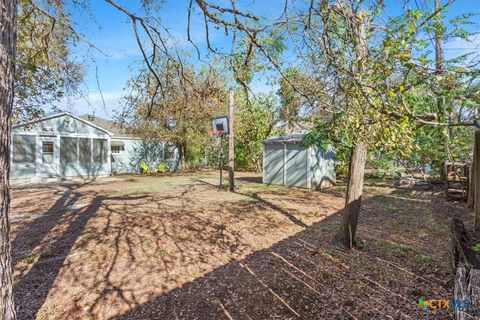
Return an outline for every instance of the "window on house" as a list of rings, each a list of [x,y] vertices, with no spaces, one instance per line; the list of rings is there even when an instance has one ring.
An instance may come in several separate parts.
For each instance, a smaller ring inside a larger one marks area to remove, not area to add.
[[[54,143],[51,141],[43,141],[42,144],[42,162],[45,164],[53,164],[54,156]]]
[[[93,139],[93,159],[95,163],[107,163],[108,156],[107,141],[108,140],[102,139]]]
[[[125,150],[124,147],[124,145],[113,145],[112,144],[111,149],[112,154],[119,154]]]
[[[36,137],[34,136],[18,135],[14,135],[12,143],[13,143],[13,163],[35,163]]]
[[[88,164],[92,162],[91,139],[87,138],[80,138],[79,141],[79,162],[82,164]]]
[[[77,149],[77,138],[65,137],[61,137],[60,142],[60,159],[62,163],[73,163],[77,162],[78,158]]]

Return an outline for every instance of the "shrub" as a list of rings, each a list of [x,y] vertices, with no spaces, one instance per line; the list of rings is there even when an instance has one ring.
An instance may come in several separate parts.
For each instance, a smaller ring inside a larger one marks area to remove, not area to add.
[[[156,167],[156,172],[159,173],[164,173],[167,169],[167,165],[163,162],[162,161],[158,163]]]
[[[142,160],[139,164],[139,168],[141,173],[146,174],[152,173],[151,172],[151,170],[147,163],[146,163],[143,161]]]

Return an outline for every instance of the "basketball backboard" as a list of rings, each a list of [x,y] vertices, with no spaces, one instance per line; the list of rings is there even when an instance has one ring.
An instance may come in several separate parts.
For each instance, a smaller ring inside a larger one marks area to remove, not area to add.
[[[212,133],[218,135],[228,135],[229,133],[229,128],[228,117],[226,116],[220,116],[212,119],[211,123],[212,127]]]

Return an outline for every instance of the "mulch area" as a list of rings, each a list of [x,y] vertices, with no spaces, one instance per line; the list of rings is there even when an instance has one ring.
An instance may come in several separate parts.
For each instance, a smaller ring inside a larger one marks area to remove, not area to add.
[[[366,187],[358,232],[359,247],[349,253],[338,248],[331,242],[340,221],[345,187],[339,186],[322,192],[278,187],[266,187],[244,173],[241,188],[233,195],[194,178],[189,184],[168,180],[169,187],[161,186],[163,177],[135,177],[114,183],[23,188],[13,191],[13,216],[22,216],[12,226],[13,249],[15,262],[15,290],[19,319],[329,319],[451,319],[451,310],[424,311],[416,306],[418,299],[449,299],[453,297],[453,271],[451,265],[449,238],[449,221],[455,215],[465,220],[472,219],[462,204],[444,201],[440,192],[408,189],[398,189],[383,185]],[[118,190],[136,190],[124,194]]]

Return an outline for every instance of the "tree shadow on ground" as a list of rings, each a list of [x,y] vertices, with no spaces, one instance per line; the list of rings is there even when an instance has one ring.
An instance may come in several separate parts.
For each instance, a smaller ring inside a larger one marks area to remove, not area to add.
[[[432,298],[452,298],[451,273],[449,267],[448,226],[449,212],[440,211],[443,202],[433,203],[438,214],[432,217],[429,211],[432,201],[406,198],[394,191],[392,195],[373,196],[363,201],[363,209],[358,234],[366,243],[364,248],[347,253],[335,247],[330,241],[338,225],[342,210],[265,249],[254,252],[245,258],[230,262],[176,289],[169,291],[133,308],[115,319],[342,319],[446,319],[451,318],[448,309],[426,314],[415,305],[419,297]],[[284,209],[252,195],[257,200],[285,216]],[[422,232],[427,235],[417,243],[417,235]],[[442,234],[437,238],[429,238],[436,234]],[[427,256],[433,252],[438,255]]]
[[[236,180],[241,181],[252,183],[259,183],[259,184],[263,182],[262,177],[263,176],[240,176],[235,178]]]
[[[64,190],[62,195],[46,213],[26,224],[17,234],[12,243],[14,263],[30,261],[34,264],[20,271],[21,275],[14,285],[15,302],[17,309],[17,315],[19,319],[27,319],[36,318],[39,310],[44,303],[61,269],[80,235],[89,221],[97,212],[105,200],[136,200],[145,196],[124,197],[118,198],[94,194],[88,204],[78,209],[69,209],[69,207],[75,205],[81,197],[81,193],[75,190],[84,185],[71,184]],[[50,234],[56,228],[60,228],[52,238]]]
[[[327,193],[274,188],[253,194],[242,191],[250,200],[236,202],[220,201],[213,203],[204,189],[217,190],[212,196],[223,199],[229,194],[199,182],[182,190],[173,190],[170,194],[108,196],[101,194],[90,194],[88,205],[78,210],[68,211],[42,224],[46,246],[42,247],[42,237],[38,236],[30,248],[43,247],[30,269],[23,270],[15,290],[20,319],[40,318],[47,319],[324,319],[407,319],[416,318],[448,319],[448,313],[424,314],[414,305],[420,296],[427,298],[451,298],[451,272],[449,268],[448,220],[456,208],[439,200],[397,190],[388,194],[367,197],[363,204],[358,234],[364,243],[363,249],[347,253],[336,248],[331,242],[343,211],[335,211],[318,199],[330,199],[336,196],[322,197]],[[261,243],[263,235],[273,233],[288,224],[290,237],[281,234],[267,245]],[[62,205],[86,201],[71,194],[61,196],[54,206],[61,211]],[[313,220],[295,208],[302,203],[315,203],[315,208],[301,207],[316,212]],[[18,247],[34,227],[29,223],[14,242]],[[43,313],[52,303],[52,314]],[[63,306],[56,311],[56,303]],[[190,197],[197,191],[198,197]]]

